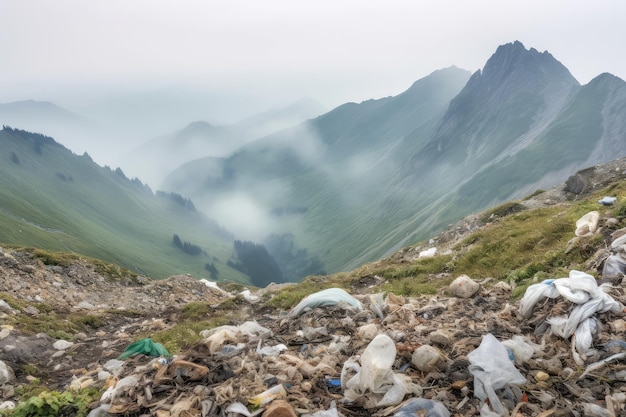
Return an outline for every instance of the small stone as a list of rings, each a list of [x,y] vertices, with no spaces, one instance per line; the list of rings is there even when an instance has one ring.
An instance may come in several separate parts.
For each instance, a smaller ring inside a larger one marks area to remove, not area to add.
[[[438,330],[431,333],[430,332],[429,338],[431,343],[443,346],[448,346],[450,343],[450,336],[446,333],[444,331]]]
[[[4,402],[0,404],[0,410],[6,410],[13,409],[17,406],[16,405],[13,401],[4,401]]]
[[[82,301],[76,305],[75,308],[75,309],[80,310],[94,310],[96,307],[90,303],[86,301]]]
[[[572,377],[575,373],[576,372],[572,369],[568,367],[564,368],[563,368],[559,374],[560,377],[566,380]]]
[[[418,370],[425,372],[429,372],[435,369],[435,368],[439,363],[442,359],[442,357],[439,350],[429,345],[422,345],[413,352],[412,358],[412,362]]]
[[[546,381],[549,379],[549,375],[546,373],[542,371],[538,371],[535,376],[535,379],[538,381]]]
[[[357,330],[357,336],[361,338],[366,341],[370,341],[374,339],[379,332],[378,326],[374,323],[370,323],[362,326]]]
[[[23,311],[28,314],[34,316],[36,316],[40,314],[40,311],[36,308],[33,306],[27,306]]]
[[[451,384],[451,388],[457,390],[462,390],[467,384],[467,382],[463,380],[457,380]]]
[[[2,361],[0,361],[0,386],[9,383],[11,383],[15,382],[16,378],[13,369]]]
[[[274,400],[271,404],[262,415],[264,417],[297,417],[296,413],[289,403],[283,400]]]
[[[0,310],[6,312],[6,313],[15,314],[15,310],[12,308],[10,306],[5,300],[1,300],[0,298]]]
[[[626,322],[622,319],[617,319],[610,323],[610,325],[615,333],[622,333],[626,332]]]
[[[72,346],[73,346],[73,342],[68,341],[64,340],[57,340],[53,345],[53,347],[57,350],[65,350]]]
[[[555,375],[553,376],[559,375],[562,369],[562,364],[560,359],[556,357],[552,357],[554,358],[547,359],[542,361],[541,363],[544,370],[550,375]]]
[[[468,298],[472,296],[477,293],[481,285],[479,284],[466,275],[461,275],[454,280],[450,285],[450,289],[457,297],[464,298]]]
[[[59,350],[51,355],[51,358],[57,358],[61,357],[65,355],[65,351],[63,350]]]

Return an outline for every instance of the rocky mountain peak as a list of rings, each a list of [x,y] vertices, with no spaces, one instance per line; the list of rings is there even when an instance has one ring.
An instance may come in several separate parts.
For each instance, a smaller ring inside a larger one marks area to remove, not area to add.
[[[540,52],[534,48],[526,49],[521,42],[517,41],[497,47],[496,51],[487,62],[477,77],[483,82],[491,85],[504,83],[508,81],[521,81],[534,84],[544,82],[555,82],[570,85],[579,85],[578,81],[573,77],[567,68],[547,51]]]

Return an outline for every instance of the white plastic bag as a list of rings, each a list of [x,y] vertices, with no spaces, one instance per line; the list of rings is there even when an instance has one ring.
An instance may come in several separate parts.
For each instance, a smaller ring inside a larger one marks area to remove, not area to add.
[[[591,211],[583,216],[576,222],[576,226],[575,235],[581,237],[589,236],[594,234],[597,229],[599,218],[599,212],[595,211]]]
[[[360,367],[353,358],[344,363],[341,376],[342,387],[344,388],[344,396],[348,401],[353,402],[366,396],[365,408],[393,405],[400,403],[406,394],[413,391],[410,379],[394,373],[391,369],[396,358],[396,348],[392,339],[384,334],[379,334],[371,341],[360,358]],[[348,376],[357,371],[352,377]]]
[[[474,394],[484,403],[488,399],[492,409],[500,416],[507,415],[507,411],[500,399],[496,391],[505,388],[509,385],[520,385],[526,382],[525,377],[516,369],[514,364],[509,357],[506,347],[496,339],[491,333],[484,335],[479,347],[467,355],[470,362],[468,368],[470,372],[474,377]]]
[[[535,305],[543,298],[555,298],[559,296],[559,294],[554,284],[555,279],[549,279],[537,284],[530,285],[527,289],[523,297],[520,302],[520,314],[525,318],[529,318],[532,314]]]
[[[302,314],[305,310],[313,308],[335,305],[342,303],[346,303],[354,307],[359,311],[363,310],[362,304],[344,290],[339,288],[330,288],[308,295],[295,307],[290,311],[289,316],[293,318]]]

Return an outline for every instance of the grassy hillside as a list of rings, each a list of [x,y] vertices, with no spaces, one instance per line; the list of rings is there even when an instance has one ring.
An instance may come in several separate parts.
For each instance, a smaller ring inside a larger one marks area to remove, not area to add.
[[[94,163],[88,155],[76,156],[49,137],[6,128],[0,132],[0,243],[36,247],[54,251],[75,252],[121,265],[136,273],[161,278],[175,274],[190,273],[198,277],[210,277],[204,266],[212,262],[219,272],[218,279],[246,283],[247,277],[225,265],[232,252],[232,238],[213,222],[191,208],[166,196],[157,196],[138,180],[129,180],[122,171],[103,168]],[[195,256],[188,255],[171,243],[175,233],[181,240],[199,246],[205,252]]]
[[[488,286],[503,280],[514,287],[513,298],[523,295],[527,287],[538,280],[568,276],[570,270],[574,269],[587,272],[597,277],[601,276],[603,256],[607,256],[608,239],[613,231],[626,227],[626,203],[622,196],[626,195],[626,183],[622,176],[606,186],[584,197],[579,196],[571,201],[553,201],[541,208],[534,208],[525,201],[511,201],[466,218],[462,228],[454,226],[433,238],[435,243],[424,241],[403,248],[390,256],[375,262],[363,264],[348,272],[337,273],[326,277],[310,277],[298,284],[281,291],[276,297],[269,301],[274,306],[289,308],[298,303],[304,296],[324,288],[339,287],[352,291],[365,285],[370,293],[389,291],[398,295],[417,296],[424,294],[436,294],[462,273],[478,281],[486,280]],[[592,236],[575,238],[576,221],[591,210],[597,210],[600,214],[602,230]],[[618,203],[613,206],[601,206],[596,202],[605,195],[618,196]],[[418,252],[433,246],[438,248],[437,256],[418,259]],[[542,193],[532,197],[547,201],[554,197]],[[612,217],[612,222],[604,221]],[[470,224],[473,231],[467,230]]]

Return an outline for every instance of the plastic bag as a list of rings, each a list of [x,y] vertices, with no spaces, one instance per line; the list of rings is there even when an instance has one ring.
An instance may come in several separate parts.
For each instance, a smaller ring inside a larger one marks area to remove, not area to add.
[[[525,319],[530,317],[535,306],[542,298],[556,298],[559,294],[554,284],[555,279],[549,279],[537,284],[530,285],[527,289],[523,297],[520,302],[520,313]]]
[[[449,417],[450,413],[442,403],[433,400],[420,398],[416,398],[408,401],[392,416],[395,417],[413,417],[417,416],[430,417]],[[420,414],[417,412],[423,412]]]
[[[499,415],[506,415],[507,411],[500,399],[496,391],[506,388],[509,385],[518,385],[526,383],[525,377],[516,369],[508,354],[506,347],[496,339],[491,333],[484,335],[479,347],[467,355],[470,362],[468,369],[474,377],[474,395],[484,402],[488,399],[492,409]]]
[[[360,359],[360,367],[353,358],[345,362],[342,371],[341,378],[344,389],[344,396],[350,403],[366,396],[365,408],[370,408],[399,404],[407,393],[412,391],[410,379],[394,373],[391,369],[396,358],[396,348],[392,339],[388,335],[380,334],[375,337],[366,348]],[[347,376],[357,371],[351,378]]]
[[[149,356],[161,356],[170,357],[170,354],[162,344],[153,342],[150,338],[145,338],[133,343],[127,347],[123,353],[117,359],[124,359],[133,356],[137,354],[143,354]]]
[[[596,232],[599,219],[599,213],[596,211],[591,211],[583,216],[576,222],[576,226],[575,235],[581,237],[589,236],[594,234]]]
[[[614,279],[623,277],[626,273],[626,261],[619,255],[610,255],[606,260],[603,267],[602,273],[602,277],[608,279]]]
[[[605,196],[600,200],[598,202],[599,204],[606,205],[611,205],[617,202],[617,198],[612,196]]]
[[[332,288],[324,290],[309,295],[302,300],[297,306],[293,308],[289,314],[292,318],[301,315],[307,309],[335,305],[342,302],[350,305],[356,307],[358,311],[362,311],[363,307],[361,303],[344,290],[339,288]]]
[[[513,353],[515,364],[519,366],[525,363],[532,358],[536,350],[540,350],[540,346],[534,344],[529,341],[527,337],[518,335],[514,335],[511,339],[500,342],[508,349]]]
[[[584,321],[577,327],[576,332],[575,346],[577,351],[578,352],[584,355],[590,354],[593,339],[593,335],[598,332],[598,323],[596,319],[591,317]]]

